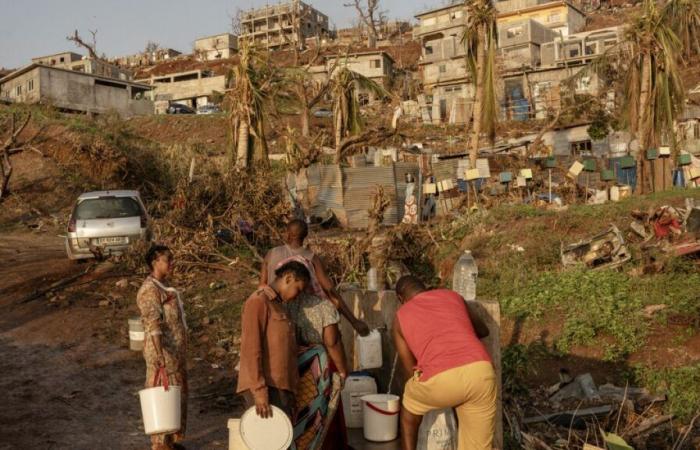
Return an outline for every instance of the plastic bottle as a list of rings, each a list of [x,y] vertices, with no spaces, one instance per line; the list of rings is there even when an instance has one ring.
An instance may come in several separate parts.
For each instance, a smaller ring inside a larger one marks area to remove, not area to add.
[[[466,300],[476,300],[476,282],[478,274],[478,268],[470,250],[466,250],[456,263],[453,272],[453,290],[461,295]]]

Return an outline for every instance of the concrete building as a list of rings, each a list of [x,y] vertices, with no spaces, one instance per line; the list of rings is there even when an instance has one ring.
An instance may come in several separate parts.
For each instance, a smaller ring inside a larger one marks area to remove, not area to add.
[[[531,19],[538,22],[557,33],[565,36],[582,30],[586,23],[586,14],[568,1],[541,2],[540,0],[507,0],[505,1],[498,1],[495,6],[498,11],[497,23],[499,27],[508,25],[524,20]]]
[[[700,106],[688,104],[683,113],[679,119],[677,127],[678,133],[681,143],[681,148],[694,155],[700,155]]]
[[[137,82],[152,86],[153,90],[149,93],[149,97],[155,102],[156,113],[164,113],[170,103],[181,103],[196,108],[212,102],[213,96],[217,93],[223,94],[226,88],[226,79],[225,75],[214,76],[210,71],[195,70],[186,72],[176,73],[160,76],[153,76],[147,79],[141,79]]]
[[[326,60],[325,65],[327,74],[335,68],[347,67],[348,69],[358,73],[372,80],[389,91],[393,80],[394,66],[394,61],[388,53],[380,50],[358,52],[345,55],[336,55],[326,56]],[[367,104],[382,100],[378,96],[360,89],[357,94],[361,104]],[[328,75],[332,76],[332,72]]]
[[[419,66],[422,76],[425,99],[425,107],[430,111],[433,124],[448,121],[455,123],[462,123],[467,120],[470,108],[468,100],[471,96],[471,90],[468,80],[464,45],[460,42],[466,23],[465,9],[462,2],[429,10],[415,16],[418,22],[413,31],[414,38],[420,43],[422,49]]]
[[[238,38],[230,33],[219,34],[200,38],[195,41],[194,48],[194,52],[202,60],[208,60],[225,59],[230,58],[237,53],[238,45]]]
[[[113,64],[107,61],[92,59],[73,52],[63,52],[57,54],[33,58],[32,63],[61,68],[74,71],[122,80],[132,80],[132,74],[129,70]]]
[[[33,63],[0,79],[0,97],[12,103],[44,103],[63,110],[90,113],[105,113],[113,111],[123,116],[146,115],[153,113],[153,103],[144,97],[152,87],[138,83],[110,78],[84,72],[71,70],[64,68]]]
[[[309,5],[299,0],[291,0],[285,3],[250,10],[242,13],[240,17],[241,29],[239,41],[270,49],[279,49],[288,47],[292,45],[303,45],[308,38],[330,36],[329,21],[327,16]]]
[[[617,26],[590,31],[572,34],[561,39],[557,38],[541,46],[541,62],[543,66],[553,66],[568,67],[578,65],[587,64],[600,55],[617,45],[621,37],[622,27]]]
[[[556,36],[555,32],[536,21],[532,19],[525,19],[520,21],[503,24],[498,25],[498,39],[499,47],[505,69],[519,69],[525,67],[533,68],[539,66],[541,62],[541,46],[553,40]]]
[[[108,61],[120,67],[134,68],[152,65],[170,60],[181,55],[181,52],[170,48],[159,48],[152,52],[144,52],[136,54],[113,58]]]

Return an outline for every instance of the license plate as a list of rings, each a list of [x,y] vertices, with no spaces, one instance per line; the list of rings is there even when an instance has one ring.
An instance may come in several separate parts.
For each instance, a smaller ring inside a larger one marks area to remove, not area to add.
[[[118,245],[127,244],[127,238],[125,237],[105,237],[103,238],[98,238],[97,240],[97,244],[100,245]]]

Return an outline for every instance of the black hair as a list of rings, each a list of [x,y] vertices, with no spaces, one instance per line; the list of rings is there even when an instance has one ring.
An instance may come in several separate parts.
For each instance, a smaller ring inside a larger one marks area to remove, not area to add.
[[[153,269],[152,263],[161,256],[166,253],[171,253],[170,249],[164,245],[153,244],[146,253],[145,257],[145,261],[149,269]]]
[[[310,282],[311,278],[309,271],[305,265],[297,261],[289,261],[274,271],[277,278],[281,278],[287,274],[291,274],[297,281],[303,281],[307,286]]]
[[[395,289],[397,294],[405,300],[409,300],[407,297],[413,294],[425,291],[426,287],[424,283],[416,277],[412,275],[405,275],[398,280]]]
[[[295,228],[299,234],[299,238],[303,241],[308,235],[308,227],[307,223],[303,220],[299,219],[292,219],[287,225],[287,230],[291,230]]]

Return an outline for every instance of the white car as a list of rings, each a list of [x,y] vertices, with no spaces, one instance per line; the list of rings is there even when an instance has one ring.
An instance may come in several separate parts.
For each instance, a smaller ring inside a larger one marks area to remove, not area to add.
[[[150,241],[151,235],[149,225],[149,218],[142,200],[138,191],[130,190],[119,190],[115,191],[99,191],[85,193],[79,196],[69,221],[65,243],[65,247],[68,258],[72,260],[92,258],[98,256],[107,256],[120,254],[136,241],[141,240]]]

